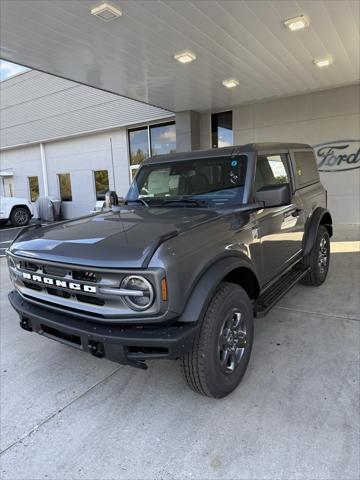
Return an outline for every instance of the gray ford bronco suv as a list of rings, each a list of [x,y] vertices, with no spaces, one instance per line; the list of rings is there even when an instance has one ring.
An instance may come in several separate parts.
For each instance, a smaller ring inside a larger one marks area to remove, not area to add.
[[[146,359],[179,359],[187,383],[196,392],[212,397],[224,397],[237,387],[248,365],[254,337],[253,318],[264,315],[297,281],[316,287],[324,282],[329,267],[332,220],[326,205],[326,192],[320,181],[313,151],[309,145],[269,143],[151,157],[143,162],[122,205],[117,205],[117,196],[112,194],[113,204],[109,211],[42,227],[35,225],[24,228],[8,249],[7,258],[14,289],[9,295],[10,302],[19,315],[21,327],[100,357],[146,369]]]

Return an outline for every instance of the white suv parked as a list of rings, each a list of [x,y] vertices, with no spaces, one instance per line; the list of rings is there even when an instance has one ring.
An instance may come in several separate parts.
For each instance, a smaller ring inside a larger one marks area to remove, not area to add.
[[[11,224],[15,226],[23,226],[27,225],[30,221],[33,215],[33,209],[31,204],[28,200],[24,198],[12,197],[8,197],[0,196],[0,224],[6,224],[10,220]]]

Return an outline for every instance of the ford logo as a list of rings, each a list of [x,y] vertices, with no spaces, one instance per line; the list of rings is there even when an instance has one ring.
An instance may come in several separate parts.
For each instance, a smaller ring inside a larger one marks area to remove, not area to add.
[[[351,170],[353,169],[360,168],[360,140],[340,140],[319,144],[314,146],[314,150],[317,158],[318,168],[319,172],[330,172]]]

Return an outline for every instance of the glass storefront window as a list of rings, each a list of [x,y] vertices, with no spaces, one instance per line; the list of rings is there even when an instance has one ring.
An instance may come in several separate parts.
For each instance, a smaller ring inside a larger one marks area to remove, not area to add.
[[[59,185],[60,195],[61,201],[72,201],[72,196],[71,181],[69,172],[64,174],[58,174]]]
[[[151,155],[155,155],[172,153],[176,153],[176,128],[175,124],[168,124],[162,125],[150,126],[150,130]]]
[[[94,171],[94,177],[96,196],[96,200],[104,200],[106,192],[109,190],[109,185],[108,170],[102,170],[98,171]]]
[[[39,196],[39,184],[38,177],[36,176],[30,176],[32,177],[28,177],[29,186],[30,196],[30,201],[35,203]]]
[[[219,148],[233,145],[232,115],[232,110],[227,112],[217,113],[212,115],[211,118],[212,142],[212,148]]]
[[[176,153],[176,129],[175,122],[170,123],[161,124],[138,128],[128,131],[130,162],[130,176],[132,181],[141,162],[151,155],[156,155],[172,153]]]
[[[140,164],[143,160],[149,156],[149,150],[148,129],[147,127],[139,129],[133,130],[129,130],[129,139],[130,161],[130,165],[136,165]]]

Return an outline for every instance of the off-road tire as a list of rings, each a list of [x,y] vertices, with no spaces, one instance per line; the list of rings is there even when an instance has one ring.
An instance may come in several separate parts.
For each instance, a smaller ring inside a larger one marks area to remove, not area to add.
[[[308,274],[302,278],[301,283],[312,286],[320,286],[326,279],[330,263],[330,239],[328,231],[324,225],[320,225],[318,229],[317,236],[313,247],[309,254],[304,258],[303,263],[305,267],[310,267],[310,270]],[[322,264],[326,255],[326,265]]]
[[[218,287],[206,310],[197,334],[191,351],[181,358],[181,365],[184,376],[190,388],[198,393],[209,397],[220,398],[224,397],[230,393],[237,387],[245,373],[250,358],[254,335],[253,316],[253,310],[248,296],[243,288],[235,284],[222,282]],[[221,363],[221,356],[223,352],[219,346],[221,331],[224,335],[220,339],[225,337],[225,328],[224,323],[239,313],[245,332],[240,342],[238,335],[238,344],[245,348],[238,348],[237,352],[242,351],[242,355],[233,372],[224,374],[224,369],[228,368],[227,364]]]
[[[31,215],[28,209],[24,207],[14,207],[11,212],[10,219],[12,225],[17,227],[21,226],[25,226],[29,224],[31,217]]]

